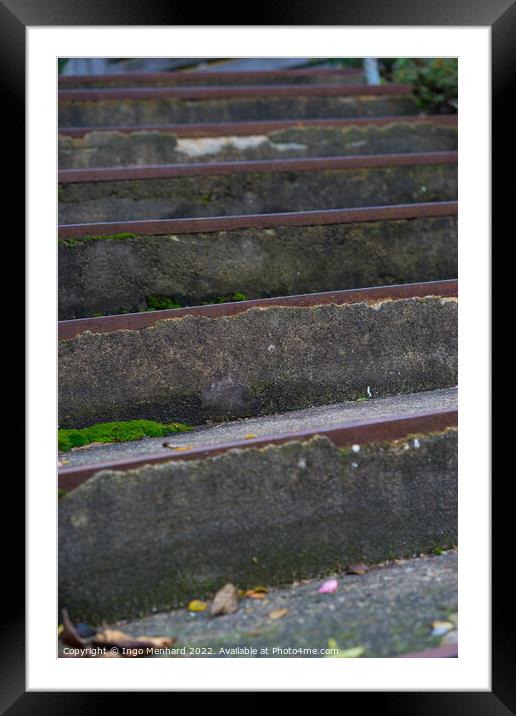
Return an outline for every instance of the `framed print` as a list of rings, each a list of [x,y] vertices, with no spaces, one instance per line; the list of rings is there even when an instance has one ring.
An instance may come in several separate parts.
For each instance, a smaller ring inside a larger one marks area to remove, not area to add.
[[[496,167],[510,161],[515,12],[510,2],[464,8],[456,4],[329,7],[323,13],[303,4],[290,13],[278,10],[263,24],[192,25],[157,3],[95,6],[1,0],[5,96],[20,118],[9,117],[9,135],[27,146],[25,213],[27,237],[27,488],[16,482],[13,503],[26,503],[27,580],[24,591],[22,535],[9,542],[18,571],[5,619],[3,709],[14,714],[36,709],[78,711],[105,706],[119,691],[314,691],[381,692],[397,713],[508,713],[515,709],[507,589],[490,590],[507,568],[506,520],[490,521],[490,218],[492,206],[508,205],[506,181],[491,193],[491,129]]]

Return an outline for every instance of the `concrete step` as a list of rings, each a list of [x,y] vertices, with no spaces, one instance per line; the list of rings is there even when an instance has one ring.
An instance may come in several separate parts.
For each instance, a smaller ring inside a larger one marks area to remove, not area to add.
[[[59,172],[59,222],[63,224],[94,222],[213,216],[357,207],[415,202],[457,200],[457,155],[455,151],[429,153],[395,154],[238,162],[79,170],[64,170]]]
[[[454,386],[457,382],[457,284],[449,281],[261,300],[62,322],[60,326],[59,357],[59,423],[61,427],[83,427],[96,422],[145,418],[168,422],[174,418],[194,425],[216,420],[262,415],[364,397],[370,393],[376,397]]]
[[[149,438],[133,441],[101,445],[97,444],[59,453],[59,461],[65,461],[66,468],[60,472],[60,476],[66,476],[72,468],[98,465],[98,469],[105,469],[107,464],[112,465],[137,459],[143,460],[160,456],[170,458],[176,455],[184,459],[185,448],[197,450],[245,440],[247,435],[259,439],[303,432],[307,430],[320,431],[335,427],[350,426],[363,421],[389,420],[401,415],[408,417],[431,412],[456,410],[458,402],[457,387],[397,395],[381,398],[369,398],[363,402],[348,401],[331,405],[326,405],[259,417],[199,426],[189,432],[173,434],[168,437]],[[65,490],[67,480],[60,480],[60,484]],[[173,452],[176,447],[182,448],[177,453]]]
[[[292,438],[281,444],[268,444],[260,448],[230,449],[215,457],[146,464],[125,471],[104,469],[59,500],[59,605],[67,607],[77,620],[101,621],[132,617],[184,605],[194,598],[207,598],[229,581],[244,589],[258,585],[281,585],[342,570],[358,561],[369,564],[455,546],[457,539],[457,432],[453,427],[435,432],[421,432],[393,440],[372,441],[340,449],[325,435],[306,440]]]
[[[239,292],[249,299],[280,295],[457,278],[457,204],[452,202],[352,210],[209,219],[138,222],[113,225],[98,224],[61,227],[59,235],[59,320],[148,309],[153,297],[157,296],[188,305],[220,300]]]
[[[396,152],[456,151],[457,147],[457,132],[456,115],[431,117],[382,118],[381,122],[373,123],[374,117],[368,123],[358,120],[319,120],[334,124],[319,125],[292,121],[288,127],[278,128],[271,122],[245,123],[248,133],[244,135],[242,126],[232,123],[205,125],[204,136],[202,126],[196,124],[189,137],[188,126],[172,125],[153,128],[118,127],[112,129],[91,129],[67,131],[62,129],[59,135],[59,169],[195,162],[207,162],[318,156],[370,154]]]
[[[335,594],[319,594],[320,580],[310,580],[282,589],[270,588],[263,600],[242,598],[237,613],[212,618],[207,611],[196,613],[183,609],[160,613],[139,619],[110,624],[110,628],[121,630],[134,637],[143,636],[169,637],[175,640],[171,647],[172,653],[154,651],[153,656],[184,656],[194,658],[223,658],[227,657],[258,658],[283,657],[316,658],[332,655],[323,653],[334,640],[341,651],[363,647],[362,658],[397,657],[440,647],[444,636],[433,636],[432,622],[441,621],[455,625],[444,637],[446,644],[453,644],[457,637],[457,553],[452,550],[439,556],[418,557],[373,568],[364,575],[339,575],[339,587]],[[282,608],[289,611],[284,617],[275,620],[269,616]]]
[[[350,85],[330,83],[329,84],[239,86],[186,87],[154,87],[136,88],[118,87],[106,89],[68,89],[59,91],[58,127],[105,126],[205,122],[249,121],[261,120],[349,117],[417,114],[417,106],[408,85]]]
[[[107,74],[60,76],[59,81],[59,89],[127,87],[208,86],[230,85],[305,84],[335,83],[340,84],[364,84],[364,79],[362,69],[332,68],[274,69],[255,70],[225,69],[224,65],[215,65],[213,69],[159,72],[139,72]]]

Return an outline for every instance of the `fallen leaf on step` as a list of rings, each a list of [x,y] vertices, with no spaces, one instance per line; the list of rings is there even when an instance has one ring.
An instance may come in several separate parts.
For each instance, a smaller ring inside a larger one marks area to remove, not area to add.
[[[91,648],[97,646],[108,648],[114,647],[118,649],[131,649],[162,648],[170,646],[175,642],[175,638],[165,637],[151,637],[147,636],[133,637],[121,631],[107,628],[96,632],[90,625],[80,623],[74,626],[66,609],[62,609],[63,619],[61,638],[61,642],[68,646],[84,649],[86,647]],[[90,635],[86,637],[81,636],[80,632]],[[112,653],[106,656],[115,656],[119,654]],[[92,655],[86,652],[84,656]],[[122,654],[126,656],[131,656],[131,654]]]
[[[365,574],[368,570],[368,567],[364,564],[356,564],[348,567],[346,571],[347,574],[361,575]]]
[[[207,603],[201,600],[192,600],[188,605],[188,610],[194,612],[199,612],[204,611],[207,607]]]
[[[255,588],[247,590],[244,594],[245,597],[256,599],[265,599],[265,597],[268,592],[268,588],[261,586],[256,586]]]
[[[343,650],[339,649],[336,640],[331,637],[328,641],[328,648],[333,650],[337,650],[337,653],[327,654],[324,656],[327,658],[357,658],[361,656],[365,652],[365,648],[361,646],[358,646]]]
[[[210,612],[212,616],[235,613],[238,609],[238,590],[233,584],[228,583],[217,592],[211,605]]]
[[[288,614],[288,608],[280,608],[269,613],[269,617],[270,619],[275,620],[282,618]]]
[[[115,443],[109,442],[100,442],[96,441],[98,442],[92,442],[82,446],[73,447],[72,446],[71,451],[78,451],[91,448],[92,447],[102,446],[114,444]]]
[[[94,642],[96,645],[100,645],[108,647],[116,647],[122,649],[128,649],[163,648],[169,646],[174,643],[174,639],[167,637],[151,637],[147,636],[133,637],[119,630],[106,629],[96,634]]]
[[[324,582],[319,589],[318,592],[322,594],[327,593],[335,593],[338,588],[338,579],[329,579]]]
[[[245,435],[245,439],[251,439],[256,438],[256,435],[252,433],[249,433]]]
[[[454,626],[451,622],[447,621],[436,621],[432,623],[432,629],[431,636],[441,636],[445,634],[454,628]]]

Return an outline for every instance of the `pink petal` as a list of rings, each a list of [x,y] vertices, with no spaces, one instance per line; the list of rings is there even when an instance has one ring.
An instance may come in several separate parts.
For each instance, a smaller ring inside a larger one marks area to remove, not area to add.
[[[338,579],[329,579],[322,584],[318,591],[320,593],[336,593],[338,586]]]

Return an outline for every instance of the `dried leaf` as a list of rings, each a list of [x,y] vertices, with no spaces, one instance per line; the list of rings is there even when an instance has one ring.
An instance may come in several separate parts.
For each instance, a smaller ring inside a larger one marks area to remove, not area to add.
[[[445,634],[454,628],[454,626],[451,622],[447,621],[436,621],[432,623],[432,631],[431,636],[441,636]]]
[[[183,446],[180,446],[172,448],[176,451],[184,451],[192,449],[195,446],[191,445],[187,445]]]
[[[249,433],[245,435],[245,439],[252,439],[258,437],[253,433]]]
[[[88,625],[82,624],[76,625],[82,628],[83,632],[92,631],[94,635],[93,638],[86,639],[81,637],[69,618],[67,610],[63,609],[63,619],[61,641],[65,644],[77,648],[83,648],[87,646],[102,646],[107,648],[115,647],[121,650],[126,649],[164,648],[174,643],[175,639],[168,637],[150,637],[146,636],[136,637],[132,637],[121,631],[107,628],[97,632],[93,628]],[[112,653],[103,655],[112,657],[119,656],[119,654]],[[125,654],[125,656],[131,656],[131,654]]]
[[[269,617],[270,619],[275,620],[282,618],[288,614],[288,608],[280,608],[269,613]]]
[[[145,636],[137,637],[137,641],[143,643],[141,644],[150,647],[158,648],[158,649],[167,647],[175,643],[176,639],[171,637],[159,637]]]
[[[233,584],[228,583],[217,592],[211,605],[210,612],[212,616],[235,613],[238,609],[238,590]]]
[[[98,442],[92,442],[85,445],[73,447],[72,446],[71,451],[78,451],[91,448],[92,447],[102,446],[114,444],[115,443],[109,442],[100,442],[96,441]]]
[[[338,588],[338,584],[339,584],[337,579],[329,579],[324,582],[319,589],[318,592],[323,594],[326,593],[335,593]]]
[[[365,574],[368,570],[368,567],[364,564],[356,564],[348,567],[346,571],[347,574],[361,575]]]
[[[256,586],[255,588],[247,590],[244,594],[245,597],[256,599],[265,599],[265,596],[268,592],[268,588],[263,586]]]
[[[331,658],[357,658],[361,656],[365,652],[365,648],[361,646],[354,647],[344,650],[339,649],[336,640],[331,637],[328,641],[328,648],[335,650],[335,649],[339,650],[337,654],[327,654],[324,656]]]
[[[133,637],[119,630],[106,629],[97,633],[94,642],[96,645],[100,645],[108,647],[116,647],[120,649],[129,649],[162,648],[169,646],[174,643],[174,639],[166,637],[151,637],[145,636],[137,637]]]
[[[194,612],[200,612],[206,610],[207,606],[207,603],[201,600],[192,600],[188,605],[188,610]]]

